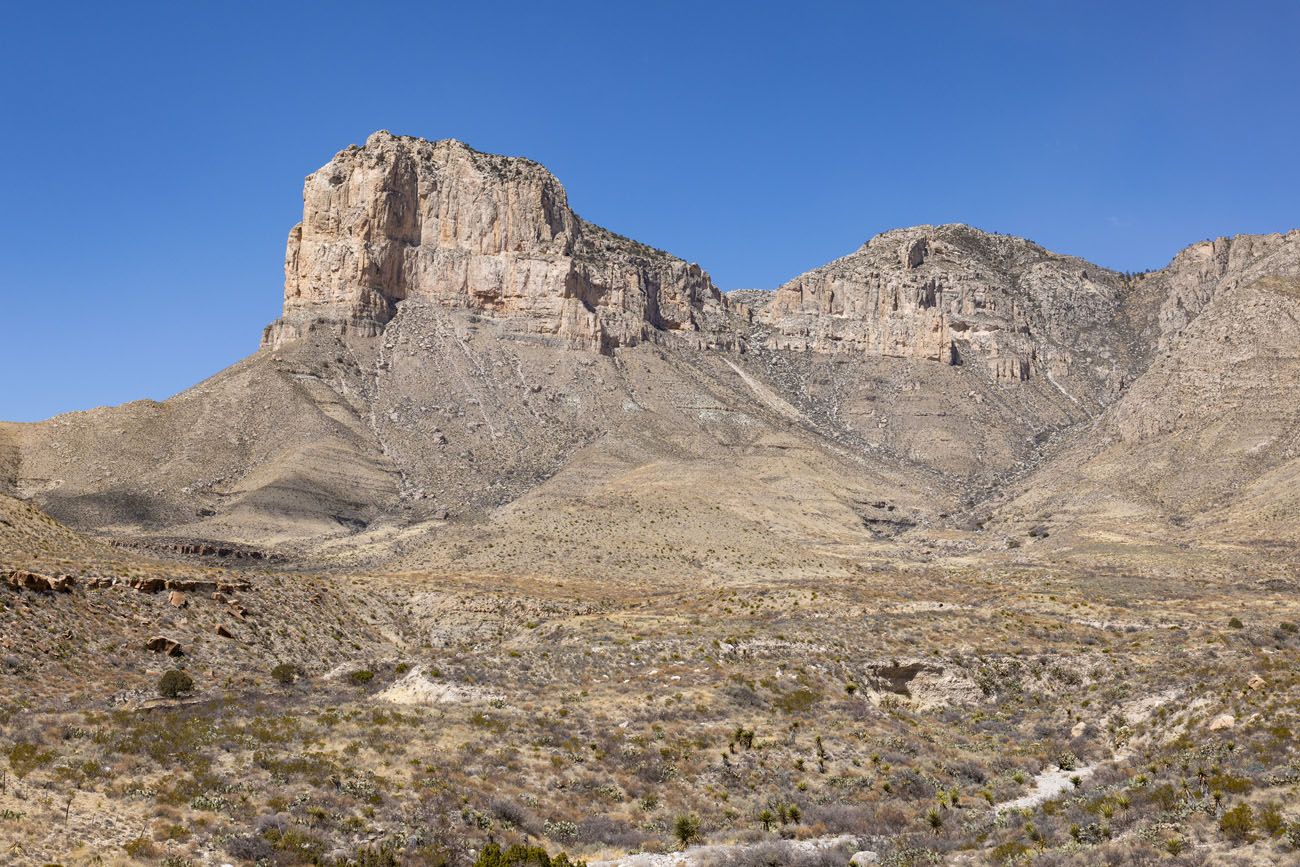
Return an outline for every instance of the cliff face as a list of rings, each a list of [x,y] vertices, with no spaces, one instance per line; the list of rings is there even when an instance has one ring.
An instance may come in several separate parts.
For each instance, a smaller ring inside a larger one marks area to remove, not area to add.
[[[770,343],[775,349],[887,356],[977,367],[997,380],[1013,383],[1045,378],[1055,383],[1070,377],[1103,402],[1119,388],[1133,360],[1130,338],[1117,318],[1125,294],[1122,276],[1076,258],[1053,254],[1024,239],[989,234],[961,225],[899,229],[876,236],[856,252],[800,276],[778,288],[763,317],[771,330]]]
[[[1154,352],[1166,351],[1188,325],[1201,314],[1217,295],[1266,277],[1300,277],[1300,229],[1284,234],[1240,235],[1199,242],[1180,251],[1166,268],[1143,275],[1137,280],[1129,304],[1146,341]]]
[[[546,169],[530,160],[482,154],[453,139],[435,142],[377,132],[361,147],[350,147],[305,180],[303,221],[291,231],[287,245],[284,317],[267,329],[262,342],[273,345],[321,329],[374,337],[393,316],[396,303],[411,297],[471,309],[511,322],[515,331],[557,339],[563,345],[600,351],[673,337],[699,348],[730,344],[725,301],[706,273],[694,265],[581,220],[569,207],[564,189]]]

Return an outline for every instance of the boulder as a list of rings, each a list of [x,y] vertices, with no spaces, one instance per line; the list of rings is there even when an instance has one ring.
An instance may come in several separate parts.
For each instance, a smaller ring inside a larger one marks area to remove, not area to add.
[[[162,653],[170,657],[177,657],[182,656],[184,652],[181,644],[175,640],[162,636],[156,636],[146,641],[146,648],[151,651],[157,653]]]
[[[1235,726],[1235,717],[1229,713],[1221,713],[1212,719],[1208,725],[1209,731],[1232,730]]]

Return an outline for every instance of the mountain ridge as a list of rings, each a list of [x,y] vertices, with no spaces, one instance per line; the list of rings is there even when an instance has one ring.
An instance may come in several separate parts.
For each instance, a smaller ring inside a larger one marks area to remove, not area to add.
[[[0,490],[25,498],[77,529],[279,546],[306,557],[320,543],[337,552],[349,539],[411,548],[411,534],[487,533],[513,502],[561,494],[571,476],[604,485],[573,462],[591,461],[644,482],[653,501],[665,480],[703,461],[730,465],[753,483],[750,506],[782,496],[762,483],[764,465],[796,446],[812,458],[792,470],[791,485],[828,486],[859,543],[906,537],[914,528],[976,525],[1014,481],[1026,482],[1069,435],[1088,431],[1205,312],[1230,320],[1234,309],[1213,300],[1263,276],[1300,274],[1300,232],[1221,239],[1189,245],[1161,270],[1128,276],[1020,239],[955,223],[877,232],[859,248],[772,289],[722,293],[700,266],[600,228],[577,215],[558,179],[532,160],[481,153],[453,139],[431,141],[379,132],[338,154],[304,181],[304,216],[286,243],[284,315],[266,328],[259,351],[168,401],[131,403],[27,424],[0,423]],[[906,520],[859,501],[905,508]]]

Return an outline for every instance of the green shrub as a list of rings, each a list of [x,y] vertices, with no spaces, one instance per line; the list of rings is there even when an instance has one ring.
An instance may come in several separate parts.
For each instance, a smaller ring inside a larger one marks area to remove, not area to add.
[[[55,756],[53,751],[43,750],[36,744],[19,742],[14,744],[8,753],[9,764],[16,777],[21,779],[38,767],[48,764]]]
[[[129,841],[122,846],[127,854],[134,859],[143,859],[153,857],[157,851],[152,841],[144,837],[140,837]]]
[[[1220,819],[1220,829],[1229,839],[1238,844],[1246,843],[1253,839],[1254,817],[1252,809],[1248,804],[1242,803],[1226,812]]]
[[[1244,628],[1243,622],[1237,617],[1233,615],[1228,622],[1228,627],[1235,629],[1240,629]]]
[[[1286,824],[1281,813],[1279,805],[1275,802],[1269,802],[1262,807],[1259,814],[1259,827],[1270,837],[1279,837],[1286,831]]]
[[[395,854],[388,849],[381,847],[367,847],[355,851],[348,863],[357,867],[400,867],[400,863]]]
[[[774,702],[776,707],[788,713],[807,712],[821,697],[818,693],[806,688],[800,688],[780,696]]]
[[[365,685],[373,680],[375,675],[373,671],[363,669],[351,672],[348,676],[349,681],[353,684],[359,686]]]
[[[587,867],[585,862],[571,862],[566,853],[561,853],[551,859],[545,849],[539,846],[529,846],[516,844],[503,851],[497,843],[489,842],[480,852],[472,867]]]
[[[1013,840],[1002,844],[994,848],[991,853],[992,859],[999,863],[1008,863],[1019,859],[1029,852],[1029,847],[1023,842],[1019,840]]]
[[[165,698],[175,698],[194,689],[194,683],[191,677],[185,672],[178,669],[171,669],[164,673],[158,682],[157,689],[158,694]]]
[[[277,682],[283,685],[290,685],[294,683],[299,676],[299,671],[297,667],[291,663],[280,663],[273,668],[271,672],[272,678]]]

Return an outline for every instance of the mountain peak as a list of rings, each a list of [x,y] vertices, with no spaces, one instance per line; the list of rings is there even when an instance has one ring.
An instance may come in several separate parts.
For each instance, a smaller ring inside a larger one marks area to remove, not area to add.
[[[531,160],[481,153],[454,139],[431,141],[379,131],[369,136],[364,147],[345,150],[305,180],[303,221],[291,231],[287,246],[284,317],[267,330],[263,342],[275,345],[320,329],[367,336],[376,336],[393,316],[397,303],[410,300],[471,309],[510,323],[514,329],[571,347],[606,352],[614,347],[676,337],[701,347],[731,338],[722,326],[726,306],[719,291],[698,267],[582,221],[570,207],[563,187],[546,168]]]

